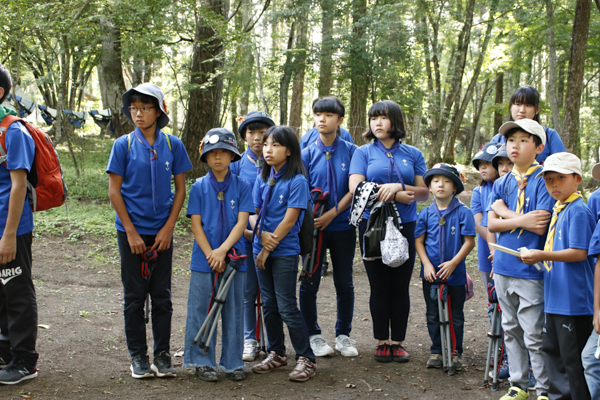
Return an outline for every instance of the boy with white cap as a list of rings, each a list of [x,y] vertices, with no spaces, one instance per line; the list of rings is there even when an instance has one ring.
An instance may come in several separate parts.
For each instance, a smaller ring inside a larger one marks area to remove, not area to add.
[[[588,253],[591,238],[596,224],[594,216],[585,203],[577,188],[582,181],[581,163],[578,157],[569,153],[563,152],[553,154],[546,159],[543,170],[537,176],[543,176],[547,190],[556,201],[545,245],[543,250],[533,249],[522,257],[523,262],[530,264],[542,261],[547,272],[544,276],[544,302],[545,318],[542,348],[550,385],[549,398],[570,399],[591,399],[584,377],[583,365],[580,356],[592,329],[594,260]]]

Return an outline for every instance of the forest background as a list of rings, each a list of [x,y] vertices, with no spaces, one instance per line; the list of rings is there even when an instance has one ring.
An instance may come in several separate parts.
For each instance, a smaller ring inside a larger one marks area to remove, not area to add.
[[[490,0],[485,2],[472,0],[156,0],[136,1],[114,0],[3,0],[0,15],[3,37],[0,41],[0,62],[8,66],[16,84],[34,101],[59,110],[112,109],[116,137],[130,132],[134,127],[120,112],[122,92],[147,80],[163,88],[168,102],[171,124],[165,130],[182,137],[194,166],[188,177],[194,179],[207,171],[195,155],[200,141],[209,129],[222,125],[237,132],[238,118],[253,110],[265,110],[277,123],[292,126],[300,135],[312,127],[311,103],[318,96],[333,94],[343,99],[347,111],[343,126],[349,129],[357,145],[363,144],[362,133],[368,128],[367,108],[377,100],[392,99],[401,105],[411,131],[407,141],[423,151],[429,165],[439,161],[468,164],[479,147],[490,139],[504,121],[508,120],[508,100],[518,85],[531,84],[540,91],[542,124],[557,129],[568,151],[580,155],[586,167],[598,161],[600,141],[600,0]],[[60,113],[49,131],[58,145],[68,148],[77,179],[82,178],[85,154],[100,139],[111,135],[90,122],[77,131]]]

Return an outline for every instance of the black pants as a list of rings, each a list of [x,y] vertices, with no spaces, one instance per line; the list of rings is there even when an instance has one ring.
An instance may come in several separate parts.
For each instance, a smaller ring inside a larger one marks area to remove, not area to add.
[[[546,313],[544,327],[542,333],[542,353],[549,379],[549,398],[553,400],[564,399],[586,400],[591,398],[585,378],[581,358],[581,354],[584,348],[593,328],[592,324],[593,316],[569,316]]]
[[[35,349],[37,334],[38,316],[35,290],[31,272],[32,264],[32,232],[16,237],[17,246],[16,259],[7,264],[0,265],[0,350],[10,349],[14,358],[22,359],[31,366],[35,366],[38,359],[38,354]]]
[[[403,223],[402,234],[407,238],[409,245],[409,259],[402,265],[396,268],[392,268],[386,265],[380,260],[369,261],[363,260],[370,284],[370,309],[373,322],[374,338],[378,340],[389,340],[391,331],[391,340],[401,342],[405,339],[410,308],[409,286],[416,255],[414,232],[417,222]],[[363,253],[363,238],[368,220],[362,220],[359,229],[359,242],[362,255]]]

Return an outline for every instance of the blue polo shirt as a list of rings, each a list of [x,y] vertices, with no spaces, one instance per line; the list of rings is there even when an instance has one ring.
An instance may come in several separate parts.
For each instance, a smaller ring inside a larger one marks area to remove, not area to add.
[[[236,175],[245,180],[249,183],[252,189],[258,175],[258,170],[255,165],[255,164],[247,155],[247,153],[252,150],[247,149],[241,156],[241,159],[235,162],[230,164],[230,169],[232,174]],[[246,248],[252,247],[252,242],[242,236],[242,241]],[[251,229],[249,222],[247,228],[247,229]]]
[[[597,190],[592,193],[588,199],[588,206],[594,216],[594,217],[597,222],[600,218],[600,190],[597,189]]]
[[[450,261],[459,251],[463,244],[463,236],[475,236],[476,232],[475,227],[475,222],[472,214],[468,207],[462,203],[459,207],[455,209],[446,216],[445,231],[445,238],[444,261]],[[440,231],[439,218],[431,205],[419,213],[415,231],[415,238],[425,234],[425,248],[428,258],[437,271],[439,270],[438,266],[443,262],[440,257],[439,240]],[[467,284],[465,262],[463,258],[457,266],[451,275],[448,280],[448,285],[453,286],[463,285]],[[420,278],[424,279],[423,263],[421,266]]]
[[[588,252],[588,256],[584,261],[576,262],[553,262],[553,266],[550,272],[544,274],[544,293],[545,301],[544,308],[546,313],[572,316],[587,315],[593,315],[593,305],[594,265],[593,258]],[[579,198],[564,209],[559,215],[554,237],[553,252],[571,248],[588,250],[596,224],[593,214],[586,205],[583,199]]]
[[[300,215],[292,228],[284,238],[282,238],[275,250],[269,254],[274,257],[291,256],[298,256],[300,253],[300,245],[298,236],[309,198],[309,191],[307,181],[303,174],[299,174],[285,181],[283,178],[278,179],[273,187],[264,222],[263,230],[269,232],[274,232],[278,226],[283,220],[288,208],[294,208],[301,209]],[[253,189],[253,199],[255,208],[261,208],[266,194],[267,184],[258,177]],[[259,254],[263,247],[258,237],[258,231],[253,242],[253,250],[255,254]]]
[[[123,180],[121,192],[129,217],[139,234],[154,235],[164,226],[169,216],[175,195],[171,188],[171,177],[185,172],[193,168],[186,150],[180,139],[173,135],[169,135],[171,146],[170,150],[164,133],[157,129],[157,134],[153,147],[157,153],[157,160],[158,210],[154,213],[152,195],[152,179],[149,152],[139,140],[132,134],[129,150],[129,135],[124,135],[115,140],[110,155],[106,172],[122,176]],[[118,215],[117,214],[115,224],[118,231],[126,232]],[[138,135],[143,135],[137,128]]]
[[[537,155],[536,159],[539,163],[543,163],[549,155],[557,153],[566,151],[561,139],[559,135],[556,130],[542,126],[547,136],[546,144],[543,151],[538,155]],[[491,142],[506,143],[506,138],[498,132],[491,140]]]
[[[475,187],[472,192],[471,205],[471,211],[474,217],[478,213],[482,213],[482,221],[481,226],[488,226],[483,224],[483,220],[487,214],[486,210],[488,206],[490,195],[493,187],[493,183],[488,181],[485,185]],[[489,247],[487,241],[478,234],[477,233],[478,241],[477,245],[478,255],[478,269],[481,271],[490,272],[492,269],[492,263],[488,258],[490,254]]]
[[[389,183],[398,183],[399,180],[394,169],[392,175],[393,182],[388,182],[388,158],[373,142],[369,144],[359,147],[354,154],[351,163],[349,175],[358,174],[365,176],[366,181],[374,182],[382,184]],[[393,153],[393,157],[396,164],[399,168],[405,185],[415,185],[414,180],[416,176],[423,176],[427,169],[423,155],[417,148],[402,143]],[[417,218],[416,207],[416,201],[409,205],[396,202],[396,205],[403,223],[414,222]],[[366,209],[363,218],[368,219],[370,214],[370,210]]]
[[[12,183],[9,171],[23,169],[30,172],[34,160],[35,150],[35,146],[34,141],[27,129],[22,123],[17,121],[11,124],[6,131],[5,141],[7,157],[6,163],[0,164],[0,237],[2,236],[5,228],[7,219],[10,194]],[[29,202],[27,193],[24,201],[22,213],[16,233],[17,236],[31,232],[34,228],[32,210]]]
[[[333,209],[336,205],[336,200],[331,189],[327,184],[327,161],[323,152],[322,152],[315,143],[302,150],[302,161],[307,171],[307,175],[309,186],[311,190],[318,187],[324,192],[329,191],[329,205],[328,209]],[[338,202],[349,192],[349,170],[352,157],[358,146],[338,138],[339,141],[338,146],[331,159],[333,163],[336,181],[336,186]],[[349,223],[350,207],[340,213],[325,229],[325,231],[337,231],[350,230],[354,229]],[[324,147],[329,150],[331,147]]]
[[[222,243],[218,236],[218,218],[220,206],[217,194],[209,181],[209,177],[205,176],[197,179],[191,188],[186,215],[189,219],[193,215],[200,215],[203,229],[212,249],[218,248]],[[252,201],[252,188],[250,184],[236,175],[232,175],[232,181],[224,193],[227,216],[227,221],[223,231],[226,238],[237,223],[239,212],[255,213]],[[213,272],[206,260],[206,256],[196,241],[194,241],[190,270],[200,272]],[[241,237],[234,246],[238,254],[245,254],[243,241]],[[240,271],[246,271],[246,262],[240,267]],[[247,254],[248,258],[253,255]]]
[[[302,136],[300,142],[301,150],[307,147],[316,141],[320,134],[317,129],[313,127]],[[347,129],[340,127],[341,133],[340,137],[344,140],[353,144],[354,142],[351,135]]]
[[[532,279],[544,279],[543,271],[538,271],[535,266],[525,264],[519,261],[517,257],[497,250],[494,256],[494,273],[517,278]],[[528,181],[525,191],[525,201],[524,214],[534,210],[545,210],[551,213],[555,202],[546,189],[543,177],[534,177],[542,170],[541,166]],[[541,236],[525,229],[520,234],[521,228],[517,228],[514,232],[508,231],[500,233],[497,239],[497,244],[516,250],[522,247],[530,249],[544,249],[546,235]],[[497,199],[503,199],[509,210],[516,211],[518,196],[518,182],[511,172],[495,181],[486,213],[491,211],[491,204]]]

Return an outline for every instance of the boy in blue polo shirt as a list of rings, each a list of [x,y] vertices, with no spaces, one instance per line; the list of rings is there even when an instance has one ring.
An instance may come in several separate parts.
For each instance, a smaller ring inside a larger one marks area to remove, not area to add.
[[[430,296],[433,282],[437,279],[447,282],[451,318],[456,340],[453,344],[456,350],[452,357],[452,362],[457,370],[462,369],[464,314],[463,309],[466,296],[466,276],[465,259],[475,245],[475,220],[470,210],[454,196],[465,190],[456,167],[441,163],[426,172],[423,178],[434,197],[433,204],[419,213],[415,234],[415,248],[422,262],[420,277],[423,281],[423,292],[426,304],[427,325],[432,344],[430,349],[431,354],[427,364],[427,368],[442,368],[442,347],[440,333],[439,313],[437,300]]]
[[[235,175],[229,169],[230,163],[240,159],[233,133],[223,128],[216,128],[208,131],[201,144],[201,160],[209,165],[210,170],[206,176],[197,179],[191,188],[187,214],[192,220],[192,231],[195,238],[190,269],[191,275],[188,302],[185,341],[184,367],[196,367],[196,376],[205,381],[217,381],[215,349],[216,335],[209,344],[209,351],[206,355],[200,347],[191,345],[206,317],[210,307],[216,284],[222,285],[223,280],[218,277],[226,269],[225,257],[233,247],[238,254],[243,254],[243,244],[241,238],[248,221],[249,214],[254,212],[252,200],[252,189],[249,183]],[[243,368],[243,295],[245,287],[245,275],[246,267],[245,263],[233,277],[222,311],[222,345],[220,366],[232,380],[242,380],[246,378]]]
[[[538,176],[543,176],[547,190],[556,201],[545,245],[544,250],[533,249],[522,257],[523,263],[532,264],[542,261],[548,273],[544,274],[544,298],[545,318],[542,349],[550,384],[549,396],[553,398],[585,400],[591,398],[586,384],[581,358],[581,354],[592,329],[593,301],[593,257],[588,255],[588,248],[596,223],[593,215],[578,192],[577,187],[582,181],[581,162],[575,155],[564,152],[551,155],[546,159],[542,172]]]
[[[320,134],[320,131],[317,126],[317,124],[315,121],[315,126],[308,131],[302,135],[300,142],[301,151],[302,150],[316,142],[316,141]],[[354,142],[350,133],[348,130],[339,126],[339,129],[337,131],[337,135],[342,139],[353,144]],[[313,109],[318,102],[325,98],[338,98],[334,96],[327,96],[325,97],[319,97],[313,101]],[[344,118],[343,114],[341,117]]]
[[[350,163],[357,146],[340,138],[338,134],[345,112],[345,107],[336,96],[317,99],[313,106],[315,126],[319,133],[315,141],[302,151],[302,160],[306,170],[310,189],[321,188],[324,192],[329,192],[329,203],[326,210],[321,217],[315,219],[315,227],[321,231],[320,246],[315,262],[317,266],[309,281],[300,283],[300,308],[308,329],[312,349],[316,356],[325,356],[332,355],[334,351],[321,336],[321,329],[317,321],[317,295],[321,280],[321,265],[328,248],[333,266],[333,278],[336,290],[337,304],[336,347],[344,357],[357,357],[358,352],[349,336],[351,331],[354,305],[354,290],[352,276],[352,269],[356,239],[355,229],[349,223],[349,208],[352,197],[348,185]]]
[[[248,149],[241,155],[241,160],[231,163],[230,168],[232,173],[246,180],[253,187],[257,177],[260,173],[264,162],[263,151],[263,138],[268,128],[276,124],[267,113],[260,111],[251,111],[239,125],[239,134],[248,143]],[[244,344],[243,361],[254,361],[260,350],[256,335],[257,318],[256,313],[256,304],[258,288],[258,281],[256,275],[252,246],[252,234],[256,219],[254,214],[250,219],[242,239],[248,256],[247,261],[246,286],[244,300]]]
[[[522,248],[542,250],[554,201],[546,189],[543,178],[537,176],[542,166],[536,162],[536,157],[544,148],[546,136],[542,127],[536,122],[527,118],[515,121],[508,122],[501,126],[500,131],[506,138],[507,155],[514,164],[512,172],[495,181],[488,209],[488,231],[501,233],[497,241],[499,245],[515,250]],[[528,352],[530,357],[532,370],[537,380],[536,385],[538,399],[545,399],[548,391],[548,378],[541,351],[542,341],[541,333],[544,319],[544,290],[543,271],[539,271],[534,266],[525,264],[516,256],[497,251],[494,254],[494,279],[500,305],[503,311],[502,319],[509,365],[511,387],[508,392],[502,399],[527,399],[528,377],[529,373]]]

